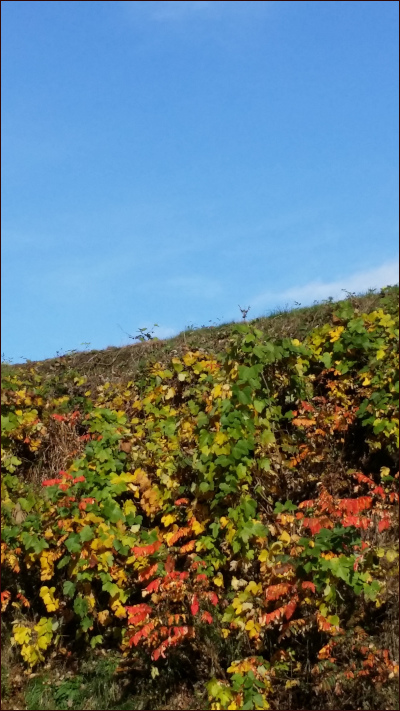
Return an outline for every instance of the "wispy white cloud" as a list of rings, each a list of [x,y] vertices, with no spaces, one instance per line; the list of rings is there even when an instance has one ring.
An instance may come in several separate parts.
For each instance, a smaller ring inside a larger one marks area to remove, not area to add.
[[[251,304],[253,310],[270,307],[276,307],[288,304],[292,307],[295,300],[304,306],[309,305],[315,301],[320,301],[332,297],[336,300],[344,297],[344,290],[355,293],[365,292],[369,289],[377,289],[398,283],[399,279],[399,265],[397,261],[393,261],[384,264],[379,267],[361,272],[357,272],[338,280],[329,282],[320,280],[316,280],[301,286],[294,286],[282,291],[264,291],[252,299]]]

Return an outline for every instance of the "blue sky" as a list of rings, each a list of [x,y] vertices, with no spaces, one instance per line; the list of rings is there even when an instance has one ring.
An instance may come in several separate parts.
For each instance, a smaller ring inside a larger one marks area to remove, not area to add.
[[[138,328],[159,324],[158,335],[164,338],[189,326],[241,318],[238,306],[251,306],[249,318],[265,314],[276,307],[342,296],[341,288],[357,292],[398,282],[398,3],[390,1],[224,2],[106,2],[8,1],[2,2],[2,353],[15,361],[46,358],[88,342],[95,348],[126,344]]]

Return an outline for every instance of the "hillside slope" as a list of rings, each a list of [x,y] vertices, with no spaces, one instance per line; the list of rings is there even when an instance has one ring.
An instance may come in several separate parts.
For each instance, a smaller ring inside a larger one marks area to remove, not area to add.
[[[77,353],[38,363],[4,367],[2,378],[2,619],[7,683],[2,693],[27,708],[391,709],[397,707],[398,646],[395,628],[398,611],[398,287],[390,287],[381,292],[237,324],[187,332],[174,339],[88,353]],[[31,675],[27,686],[22,683],[22,663]]]

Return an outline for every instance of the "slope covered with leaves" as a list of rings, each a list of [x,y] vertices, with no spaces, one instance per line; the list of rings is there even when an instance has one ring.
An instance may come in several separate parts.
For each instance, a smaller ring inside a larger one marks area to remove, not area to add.
[[[120,656],[119,674],[154,679],[169,670],[171,684],[185,677],[198,690],[203,708],[224,709],[395,708],[397,662],[393,626],[397,609],[398,545],[398,289],[393,288],[366,303],[363,299],[330,304],[322,323],[298,336],[268,338],[268,329],[253,323],[225,327],[222,349],[195,347],[185,341],[156,360],[154,350],[133,376],[125,372],[105,381],[68,360],[7,369],[2,379],[2,621],[27,668],[37,670],[50,661],[79,659],[93,650],[116,650]]]

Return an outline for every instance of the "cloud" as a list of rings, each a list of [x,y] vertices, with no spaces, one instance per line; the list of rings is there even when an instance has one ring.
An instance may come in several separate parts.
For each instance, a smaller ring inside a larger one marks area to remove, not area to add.
[[[288,304],[292,306],[295,300],[303,306],[332,297],[337,300],[345,296],[344,291],[359,293],[365,292],[369,289],[378,289],[388,285],[398,284],[399,278],[399,265],[397,261],[393,261],[376,268],[353,274],[336,281],[328,282],[317,280],[302,286],[294,286],[281,292],[265,291],[255,297],[251,302],[252,310],[264,307],[276,307]]]

